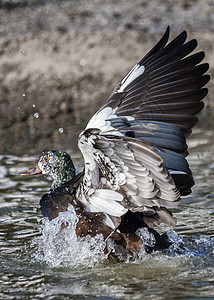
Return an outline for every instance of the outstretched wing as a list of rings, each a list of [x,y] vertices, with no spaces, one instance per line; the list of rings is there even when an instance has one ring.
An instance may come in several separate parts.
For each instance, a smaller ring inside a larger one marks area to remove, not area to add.
[[[174,207],[178,204],[180,195],[189,194],[194,183],[191,171],[185,158],[188,153],[185,139],[191,132],[191,128],[199,121],[195,115],[204,108],[202,100],[206,95],[208,90],[202,87],[209,81],[209,76],[204,74],[208,68],[208,64],[199,64],[205,56],[202,51],[187,57],[197,46],[196,40],[192,40],[186,43],[186,31],[182,32],[179,36],[166,46],[169,36],[169,27],[165,34],[155,46],[123,79],[115,89],[106,103],[90,120],[85,130],[79,136],[79,146],[85,161],[85,176],[79,192],[89,211],[103,211],[111,217],[121,217],[127,210],[140,211],[147,217],[159,214],[160,222],[173,223],[173,218],[165,208]]]

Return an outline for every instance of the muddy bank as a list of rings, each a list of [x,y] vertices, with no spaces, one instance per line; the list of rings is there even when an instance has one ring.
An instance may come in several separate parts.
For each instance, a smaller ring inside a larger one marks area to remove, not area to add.
[[[176,4],[172,1],[145,1],[141,0],[131,1],[41,1],[21,1],[0,1],[0,34],[1,38],[0,57],[0,131],[1,138],[0,152],[17,154],[26,153],[38,153],[44,149],[57,148],[64,149],[77,148],[77,136],[84,127],[90,117],[108,97],[111,91],[122,77],[158,40],[169,24],[171,28],[171,38],[186,28],[189,39],[197,38],[199,44],[198,49],[206,51],[206,62],[210,63],[210,74],[213,75],[214,10],[212,1],[180,1]],[[209,83],[210,93],[206,100],[207,106],[213,106],[214,102],[211,96],[214,91],[213,84]]]

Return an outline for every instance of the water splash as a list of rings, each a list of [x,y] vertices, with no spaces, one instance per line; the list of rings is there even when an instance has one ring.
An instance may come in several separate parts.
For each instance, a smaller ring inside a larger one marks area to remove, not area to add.
[[[214,238],[200,235],[199,236],[195,235],[191,237],[180,237],[174,230],[170,230],[166,233],[172,244],[168,249],[147,254],[144,248],[132,258],[127,252],[117,246],[110,239],[108,242],[108,254],[104,254],[104,250],[106,245],[102,235],[98,235],[93,238],[89,236],[82,238],[76,237],[75,230],[78,218],[72,206],[70,206],[67,212],[60,213],[59,217],[50,221],[46,218],[42,219],[42,236],[32,242],[32,247],[36,246],[37,250],[33,252],[33,256],[36,261],[44,262],[52,267],[66,267],[73,268],[83,266],[91,267],[98,263],[102,263],[108,258],[110,252],[119,262],[134,263],[148,263],[150,264],[156,261],[163,265],[168,259],[182,258],[183,262],[195,257],[206,256],[213,255]],[[136,233],[143,238],[143,243],[150,246],[154,244],[153,238],[145,228],[142,228]]]
[[[144,246],[154,247],[152,246],[154,246],[156,242],[155,237],[148,229],[144,227],[145,228],[139,228],[136,232],[136,233],[142,240]]]
[[[42,261],[46,263],[52,267],[71,267],[73,268],[82,265],[88,266],[92,266],[96,263],[104,260],[108,257],[104,253],[105,243],[102,235],[98,235],[93,238],[88,236],[84,238],[80,238],[76,236],[75,231],[76,225],[78,221],[78,218],[72,206],[70,206],[67,212],[60,213],[59,217],[50,221],[46,219],[46,218],[42,220],[42,235],[39,239],[33,242],[32,246],[35,246],[35,242],[36,242],[38,248],[37,252],[34,257],[38,261]],[[67,227],[63,229],[62,227]]]

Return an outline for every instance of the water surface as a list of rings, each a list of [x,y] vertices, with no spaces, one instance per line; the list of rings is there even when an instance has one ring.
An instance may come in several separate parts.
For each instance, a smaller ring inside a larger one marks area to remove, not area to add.
[[[59,224],[56,220],[50,224],[42,218],[38,205],[41,196],[49,189],[50,183],[49,178],[41,177],[28,178],[20,177],[20,173],[34,166],[38,157],[26,155],[20,157],[6,154],[0,156],[0,261],[1,275],[0,279],[1,299],[61,299],[180,299],[196,299],[208,297],[214,297],[214,236],[213,232],[214,218],[214,195],[213,191],[214,183],[214,132],[212,119],[202,118],[200,128],[198,125],[189,141],[190,154],[188,159],[194,174],[196,184],[191,195],[185,198],[179,207],[174,213],[178,220],[177,225],[173,230],[163,226],[158,230],[167,231],[175,244],[165,253],[158,252],[150,254],[142,253],[137,259],[119,262],[102,254],[102,240],[98,237],[92,241],[88,240],[78,241],[75,236],[73,227],[66,229],[64,233],[59,233]],[[62,218],[75,222],[75,216],[70,213],[62,215]],[[75,154],[75,162],[80,168],[82,163],[79,157]],[[209,124],[207,129],[205,124]]]

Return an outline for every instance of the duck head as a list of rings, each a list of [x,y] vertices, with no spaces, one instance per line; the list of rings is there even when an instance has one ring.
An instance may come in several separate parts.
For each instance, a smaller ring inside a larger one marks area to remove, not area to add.
[[[70,156],[67,152],[60,150],[50,150],[48,151],[44,151],[39,159],[38,165],[37,165],[32,169],[22,174],[23,176],[27,176],[39,174],[45,174],[51,176],[53,180],[51,188],[51,190],[53,190],[70,180],[75,176],[75,169],[74,165]]]

